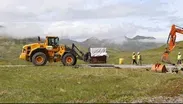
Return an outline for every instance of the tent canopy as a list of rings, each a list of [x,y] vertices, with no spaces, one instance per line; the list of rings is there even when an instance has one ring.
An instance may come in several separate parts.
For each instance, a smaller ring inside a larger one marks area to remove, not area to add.
[[[104,48],[90,48],[91,57],[102,56],[107,56],[107,52],[105,51],[108,49]]]

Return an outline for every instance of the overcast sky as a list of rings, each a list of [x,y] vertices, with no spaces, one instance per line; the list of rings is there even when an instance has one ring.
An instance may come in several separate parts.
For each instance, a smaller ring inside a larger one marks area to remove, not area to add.
[[[147,36],[153,36],[159,39],[166,39],[170,30],[170,25],[175,24],[183,27],[183,12],[182,14],[183,6],[183,0],[0,0],[0,25],[6,26],[0,30],[10,34],[15,37],[41,36],[48,35],[46,34],[52,35],[61,36],[65,38],[69,38],[79,40],[85,39],[90,37],[107,38],[112,37],[110,38],[119,39],[126,35],[126,36],[131,37],[138,35]],[[179,37],[181,38],[183,39],[180,35]]]

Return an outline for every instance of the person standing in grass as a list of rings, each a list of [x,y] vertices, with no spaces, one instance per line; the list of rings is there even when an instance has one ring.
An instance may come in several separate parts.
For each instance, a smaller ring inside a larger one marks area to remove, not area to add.
[[[137,65],[136,59],[136,55],[135,52],[133,52],[132,57],[132,62],[133,66],[135,63]]]
[[[142,58],[140,54],[140,52],[138,52],[137,55],[137,61],[138,65],[142,65]]]
[[[181,60],[182,62],[182,57],[180,56],[182,56],[180,52],[178,52],[177,60],[177,64],[181,64],[182,63]]]

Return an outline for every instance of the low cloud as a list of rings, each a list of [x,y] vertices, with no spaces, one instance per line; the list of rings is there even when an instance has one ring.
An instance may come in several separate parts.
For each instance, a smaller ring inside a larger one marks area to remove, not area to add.
[[[155,0],[151,1],[139,0],[135,1],[119,0],[65,0],[67,1],[59,0],[1,0],[0,7],[0,19],[1,25],[5,26],[6,30],[0,29],[0,32],[4,31],[8,34],[15,37],[21,38],[25,37],[43,35],[41,36],[50,35],[55,35],[68,38],[82,40],[91,37],[107,38],[111,38],[119,41],[123,39],[124,35],[131,37],[136,35],[151,36],[158,37],[159,34],[163,34],[162,37],[167,37],[167,32],[169,32],[171,24],[176,24],[181,26],[182,16],[182,10],[181,12],[182,4],[182,0],[173,0],[175,1],[167,0]]]
[[[166,7],[170,7],[169,6],[171,2],[170,0],[166,1],[152,0],[154,1],[146,1],[138,0],[140,1],[129,2],[113,0],[91,0],[93,1],[87,0],[69,0],[65,1],[61,0],[30,0],[32,1],[26,0],[1,0],[0,9],[1,13],[0,20],[2,22],[25,22],[25,21],[29,22],[34,21],[38,22],[42,21],[46,22],[47,21],[58,21],[73,20],[94,19],[115,18],[133,16],[139,16],[143,18],[146,17],[146,18],[153,17],[162,17],[167,16],[170,14],[174,13],[174,9],[168,9],[167,11]],[[179,1],[181,0],[177,0],[175,1]]]

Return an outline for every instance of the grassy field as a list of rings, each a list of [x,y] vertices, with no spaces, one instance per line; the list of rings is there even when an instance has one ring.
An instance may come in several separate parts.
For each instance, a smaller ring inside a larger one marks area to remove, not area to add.
[[[48,102],[52,103],[65,102],[81,102],[79,103],[86,102],[131,102],[137,99],[145,97],[162,96],[176,96],[179,94],[183,94],[183,76],[180,74],[169,74],[155,73],[148,71],[144,69],[139,70],[111,69],[87,69],[83,68],[77,69],[69,67],[55,66],[35,67],[31,67],[13,68],[0,68],[0,103],[15,103],[22,102],[20,103],[33,102],[44,102],[48,103]]]
[[[64,67],[59,65],[62,63],[50,64],[46,64],[49,66],[39,67],[34,67],[31,63],[21,60],[18,58],[20,54],[23,44],[18,44],[20,45],[0,41],[0,65],[10,64],[11,65],[32,65],[28,67],[0,67],[0,103],[11,102],[15,103],[22,102],[22,103],[29,102],[48,102],[52,103],[63,102],[129,102],[146,97],[163,96],[178,96],[179,94],[183,94],[183,78],[182,74],[171,74],[155,73],[148,71],[144,69],[137,70],[125,69],[90,69],[80,68]],[[162,47],[155,49],[144,51],[141,52],[144,64],[153,64],[159,61],[162,54],[164,50],[164,45]],[[108,61],[109,64],[118,64],[119,58],[124,58],[124,64],[131,64],[131,52],[123,52],[119,50],[112,49],[108,49],[109,58]],[[169,55],[173,62],[176,62],[176,58],[178,51],[183,52],[183,42],[178,42],[174,51]],[[80,64],[84,62],[80,61],[77,63]]]

